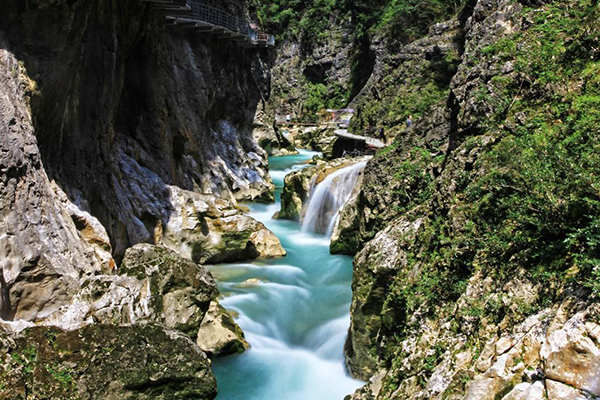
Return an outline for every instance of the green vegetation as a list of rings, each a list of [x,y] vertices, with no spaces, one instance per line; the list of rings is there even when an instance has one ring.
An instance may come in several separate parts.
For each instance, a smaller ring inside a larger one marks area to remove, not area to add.
[[[314,41],[319,42],[324,40],[327,36],[331,22],[350,21],[355,25],[356,36],[359,38],[366,34],[384,31],[403,42],[407,42],[426,34],[431,24],[445,20],[463,7],[465,0],[374,0],[312,0],[308,1],[294,0],[252,0],[251,3],[262,26],[285,39],[303,39],[309,42]]]
[[[524,78],[520,81],[496,82],[497,90],[505,96],[493,119],[489,121],[490,129],[501,132],[497,145],[482,157],[478,167],[486,173],[475,178],[465,191],[466,212],[477,228],[472,234],[479,237],[477,249],[482,263],[495,269],[498,275],[510,274],[511,264],[517,263],[524,266],[539,279],[565,281],[589,286],[599,294],[597,277],[600,253],[600,160],[600,30],[597,23],[600,11],[594,1],[571,1],[567,12],[563,3],[553,3],[544,10],[527,10],[525,17],[536,22],[530,29],[507,38],[485,49],[486,57],[513,61],[516,69]],[[510,131],[501,130],[506,124],[513,127]]]
[[[300,0],[276,0],[272,1],[260,0],[251,0],[251,4],[254,6],[260,24],[266,29],[283,38],[291,38],[298,39],[303,36],[310,40],[319,40],[325,38],[328,30],[330,17],[340,9],[341,0],[314,0],[307,2]]]
[[[379,30],[384,29],[388,31],[393,37],[398,38],[403,42],[408,42],[416,39],[426,34],[428,29],[433,23],[447,20],[449,16],[454,15],[465,6],[466,1],[462,0],[431,0],[427,1],[419,0],[390,0],[381,13],[379,23],[373,28]]]
[[[411,150],[407,159],[399,163],[394,178],[397,182],[400,182],[399,188],[394,191],[394,195],[400,199],[398,210],[401,213],[411,208],[420,203],[431,195],[429,190],[433,178],[430,174],[427,168],[435,159],[427,149],[416,147]]]
[[[298,97],[303,100],[303,114],[314,117],[316,112],[328,108],[342,108],[361,91],[371,74],[376,58],[370,46],[374,36],[391,38],[386,43],[392,47],[397,47],[425,35],[432,24],[448,19],[456,14],[466,0],[313,0],[309,1],[291,0],[251,0],[251,9],[264,29],[275,34],[279,41],[290,40],[300,43],[301,56],[309,61],[314,47],[327,43],[340,43],[349,50],[351,77],[347,82],[341,83],[326,76],[301,82]],[[433,82],[429,79],[421,79],[420,66],[416,66],[415,78],[398,89],[395,80],[404,73],[395,71],[395,66],[390,67],[388,85],[394,92],[385,95],[383,101],[375,101],[364,109],[364,117],[356,128],[361,130],[369,126],[385,126],[398,130],[409,115],[421,116],[427,112],[431,105],[444,100],[448,93],[448,85],[460,58],[454,51],[424,63],[434,77]],[[274,98],[285,98],[287,93],[281,88],[275,88],[273,94]]]
[[[16,363],[20,365],[24,368],[23,370],[25,374],[31,373],[35,367],[35,363],[37,359],[37,354],[35,346],[31,345],[26,347],[20,352],[15,352],[11,353],[11,357]]]
[[[304,85],[307,91],[308,97],[303,106],[304,112],[308,115],[314,115],[323,110],[330,108],[342,108],[347,104],[349,92],[339,85],[330,85],[329,87],[323,83],[311,83],[307,81]]]
[[[55,380],[59,382],[64,389],[69,390],[75,390],[75,383],[74,379],[72,375],[73,374],[73,370],[67,367],[61,367],[55,363],[51,366],[45,366],[46,370]]]
[[[468,280],[475,275],[490,279],[491,287],[482,294],[472,296],[453,317],[460,321],[452,328],[464,334],[474,335],[488,323],[517,323],[527,316],[553,304],[566,288],[587,289],[591,299],[600,300],[600,27],[600,6],[592,0],[547,3],[542,9],[524,9],[522,19],[532,23],[529,28],[505,37],[471,56],[484,65],[504,65],[510,61],[515,70],[497,76],[470,93],[471,111],[491,110],[491,116],[483,112],[476,116],[482,124],[459,139],[459,147],[445,160],[433,157],[437,150],[418,147],[408,150],[398,141],[395,148],[379,153],[394,158],[393,177],[395,216],[403,215],[410,220],[423,219],[415,240],[398,243],[406,255],[406,267],[392,280],[381,314],[382,332],[398,344],[411,326],[408,316],[418,312],[432,317],[456,312],[439,309],[454,304],[466,289]],[[505,285],[518,276],[536,285],[537,294],[525,299],[505,296]],[[387,349],[383,362],[392,365],[402,350],[397,346],[395,351]],[[416,370],[426,371],[437,362],[432,355]]]

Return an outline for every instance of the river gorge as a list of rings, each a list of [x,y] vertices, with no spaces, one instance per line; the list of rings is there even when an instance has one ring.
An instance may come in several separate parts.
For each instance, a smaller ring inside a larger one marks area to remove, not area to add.
[[[0,400],[600,400],[600,23],[599,0],[0,0]]]
[[[285,174],[304,167],[315,153],[301,150],[298,155],[275,157],[270,158],[270,170],[276,189],[277,203],[270,205],[251,204],[250,215],[263,223],[279,237],[288,255],[284,258],[247,264],[232,264],[210,267],[225,298],[220,303],[233,312],[251,346],[244,354],[215,361],[215,372],[219,388],[218,400],[264,400],[278,398],[293,400],[311,399],[318,400],[341,399],[364,383],[350,378],[345,370],[343,349],[350,321],[352,257],[329,254],[329,235],[312,232],[310,226],[304,230],[298,222],[271,219],[280,208],[280,197]],[[338,201],[345,201],[352,190],[352,186],[343,191]],[[336,190],[329,187],[330,182],[322,181],[321,191]],[[314,189],[311,204],[324,200],[315,195],[318,186]],[[321,216],[328,222],[336,218],[331,216]],[[342,181],[341,185],[355,183]]]

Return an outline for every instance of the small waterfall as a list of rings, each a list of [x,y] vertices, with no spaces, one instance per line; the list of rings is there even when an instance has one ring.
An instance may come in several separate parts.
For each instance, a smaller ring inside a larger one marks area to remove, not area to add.
[[[316,187],[311,194],[302,225],[302,230],[306,232],[314,232],[324,234],[331,236],[336,221],[340,210],[350,197],[361,173],[367,162],[360,162],[350,166],[339,170],[328,176],[320,183]]]

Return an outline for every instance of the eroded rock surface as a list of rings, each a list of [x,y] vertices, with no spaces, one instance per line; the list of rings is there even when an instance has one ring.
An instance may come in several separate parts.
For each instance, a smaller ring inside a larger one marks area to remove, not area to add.
[[[227,310],[215,301],[211,303],[208,311],[201,324],[196,341],[197,345],[210,356],[223,356],[243,352],[251,346],[245,340],[243,331],[235,322]]]
[[[0,29],[10,49],[35,81],[28,94],[36,120],[35,133],[44,169],[78,208],[96,217],[108,232],[118,262],[126,249],[140,242],[150,242],[159,221],[168,221],[172,209],[169,200],[171,186],[233,200],[271,200],[273,187],[267,172],[267,154],[252,138],[252,122],[262,96],[268,89],[268,74],[260,52],[242,49],[230,41],[219,41],[215,36],[187,30],[172,30],[165,27],[164,11],[153,8],[151,3],[127,0],[118,4],[108,1],[72,3],[66,0],[49,2],[10,0],[3,4]],[[240,17],[245,16],[246,4],[240,0],[229,0],[214,4]]]
[[[34,82],[29,79],[24,68],[10,52],[10,48],[4,37],[0,35],[0,123],[2,131],[0,135],[0,214],[2,218],[0,229],[1,272],[0,277],[2,317],[6,319],[22,319],[33,320],[46,317],[68,302],[79,288],[81,276],[90,276],[111,268],[110,245],[103,229],[94,218],[81,212],[71,204],[48,178],[38,149],[28,105],[28,97],[36,87]]]
[[[176,251],[184,257],[189,258],[198,263],[208,263],[229,262],[260,258],[269,258],[285,256],[286,254],[280,243],[279,239],[260,222],[244,214],[229,201],[180,189],[175,187],[170,187],[170,200],[173,207],[173,211],[169,219],[155,228],[155,241]]]
[[[61,326],[67,329],[76,329],[85,324],[96,323],[121,325],[145,322],[157,322],[195,337],[211,301],[217,297],[219,293],[215,282],[209,271],[204,267],[181,257],[167,248],[144,244],[139,244],[128,250],[122,263],[116,274],[96,276],[83,282],[82,288],[73,299],[70,305],[62,308],[58,314],[45,321],[44,324]]]

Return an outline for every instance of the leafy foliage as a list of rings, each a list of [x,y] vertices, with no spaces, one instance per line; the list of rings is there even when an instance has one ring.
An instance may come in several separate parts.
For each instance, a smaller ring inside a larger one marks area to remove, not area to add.
[[[511,279],[518,269],[527,271],[529,279],[549,291],[535,300],[539,306],[545,305],[559,289],[567,287],[588,288],[596,299],[600,299],[600,37],[600,9],[593,0],[571,0],[567,6],[562,2],[555,2],[537,10],[525,10],[523,18],[534,21],[530,29],[509,36],[484,49],[480,62],[513,62],[516,73],[510,77],[500,76],[490,82],[498,98],[493,107],[494,115],[486,121],[486,135],[468,138],[445,162],[447,170],[434,180],[428,173],[440,168],[440,161],[433,158],[423,149],[413,149],[406,159],[399,160],[394,180],[403,185],[396,198],[402,206],[398,211],[408,216],[424,218],[424,227],[407,251],[409,274],[399,274],[391,285],[382,314],[382,320],[395,335],[405,328],[405,322],[396,317],[452,303],[463,293],[468,279],[476,272],[492,277],[499,288]],[[492,298],[471,305],[463,317],[468,319],[497,318],[508,311],[498,299]],[[523,316],[535,311],[536,304],[519,304],[515,299],[513,312]],[[473,151],[479,152],[474,162],[466,169],[457,158],[457,153],[468,154]],[[476,101],[489,101],[488,96],[476,97]]]
[[[285,38],[306,39],[319,41],[325,38],[331,21],[335,19],[342,20],[351,20],[356,32],[356,36],[360,37],[371,32],[385,30],[390,35],[405,42],[415,39],[425,34],[431,24],[449,18],[464,6],[465,0],[348,0],[312,0],[308,1],[294,0],[251,0],[260,23],[268,29]]]

